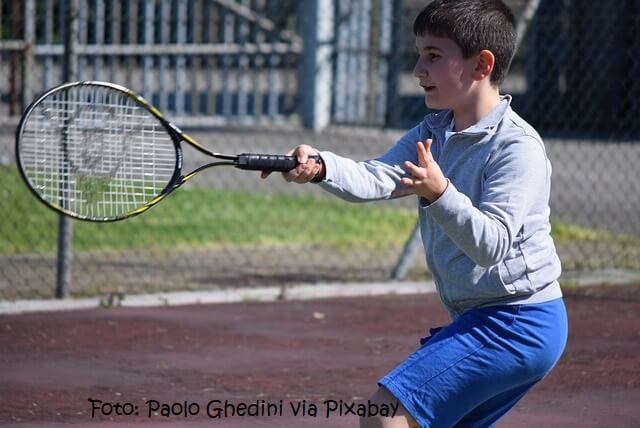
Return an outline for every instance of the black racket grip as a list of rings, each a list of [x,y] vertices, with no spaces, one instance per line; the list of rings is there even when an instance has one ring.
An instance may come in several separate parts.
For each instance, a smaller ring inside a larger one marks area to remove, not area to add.
[[[260,154],[243,153],[238,155],[237,167],[241,169],[248,170],[287,172],[295,168],[298,164],[297,158],[294,156],[282,155]],[[315,159],[317,163],[321,162],[320,156],[311,156],[309,157]]]

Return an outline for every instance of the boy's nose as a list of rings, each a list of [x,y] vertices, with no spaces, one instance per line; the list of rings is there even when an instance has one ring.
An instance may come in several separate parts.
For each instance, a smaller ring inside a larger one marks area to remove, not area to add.
[[[427,72],[425,68],[421,66],[419,60],[415,65],[413,71],[413,75],[418,78],[425,77],[427,74]]]

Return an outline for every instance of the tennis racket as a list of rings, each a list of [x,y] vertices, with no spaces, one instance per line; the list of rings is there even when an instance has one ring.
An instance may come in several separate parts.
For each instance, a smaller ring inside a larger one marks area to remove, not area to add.
[[[33,102],[24,112],[16,132],[16,154],[18,168],[25,182],[38,199],[53,210],[76,219],[99,222],[117,221],[139,215],[158,203],[202,170],[218,166],[230,166],[246,170],[269,171],[290,171],[299,164],[294,156],[246,153],[235,155],[215,153],[204,147],[169,121],[154,107],[130,89],[108,82],[84,81],[63,84],[47,91]],[[183,142],[218,161],[205,164],[186,174],[182,173],[183,160],[182,147]]]

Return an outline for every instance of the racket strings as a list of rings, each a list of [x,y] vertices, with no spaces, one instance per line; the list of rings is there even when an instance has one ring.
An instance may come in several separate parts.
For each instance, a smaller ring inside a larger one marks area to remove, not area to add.
[[[169,184],[175,171],[177,152],[174,144],[164,128],[154,116],[124,93],[108,87],[94,86],[74,86],[51,94],[40,102],[33,110],[24,126],[19,149],[22,168],[35,190],[48,202],[83,217],[94,218],[114,218],[121,217],[143,206],[158,195]]]

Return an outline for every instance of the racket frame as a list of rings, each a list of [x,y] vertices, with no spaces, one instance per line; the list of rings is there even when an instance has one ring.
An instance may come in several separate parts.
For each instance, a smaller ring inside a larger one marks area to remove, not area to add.
[[[229,155],[213,152],[200,144],[193,138],[181,130],[178,126],[166,119],[158,109],[141,96],[126,87],[110,82],[88,80],[61,84],[46,91],[34,100],[25,110],[16,129],[15,144],[15,151],[19,173],[33,195],[51,209],[75,219],[93,222],[113,222],[133,217],[143,213],[160,202],[176,189],[203,170],[215,166],[230,166],[239,167],[239,156],[254,156],[250,154]],[[159,121],[169,135],[174,145],[176,157],[173,175],[164,188],[154,197],[141,206],[120,216],[99,218],[82,215],[67,209],[51,200],[46,199],[35,189],[35,185],[24,171],[21,157],[20,143],[26,122],[35,108],[54,93],[81,86],[93,86],[109,88],[125,95],[136,104],[146,110]],[[182,176],[183,161],[182,142],[185,142],[198,151],[204,154],[222,160],[207,163]],[[278,155],[266,155],[274,157]],[[315,160],[320,161],[319,156]]]

